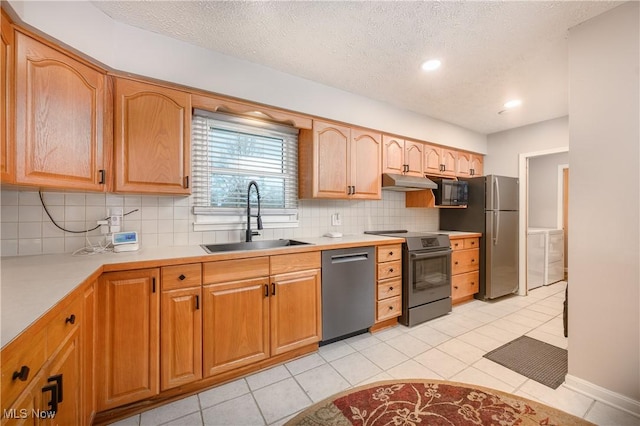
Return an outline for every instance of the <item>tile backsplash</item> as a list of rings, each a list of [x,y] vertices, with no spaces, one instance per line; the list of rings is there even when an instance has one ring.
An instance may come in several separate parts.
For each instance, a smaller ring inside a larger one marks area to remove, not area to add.
[[[133,195],[44,191],[43,196],[44,202],[56,223],[69,230],[81,231],[95,227],[97,221],[106,217],[108,208],[119,207],[125,212],[136,211],[124,217],[123,230],[138,232],[141,246],[174,246],[237,241],[244,239],[243,230],[223,231],[193,231],[192,197]],[[405,208],[405,194],[401,192],[382,191],[382,201],[320,200],[300,200],[298,206],[299,224],[297,228],[264,229],[259,239],[318,237],[329,231],[338,231],[344,234],[359,234],[366,230],[381,229],[407,229],[415,231],[433,231],[438,229],[439,222],[437,209],[416,208]],[[0,235],[1,245],[0,256],[64,253],[71,253],[86,246],[88,239],[93,245],[104,239],[99,229],[90,232],[68,233],[57,228],[51,221],[43,208],[37,191],[3,188],[1,192]],[[331,226],[332,213],[341,213],[342,226]]]

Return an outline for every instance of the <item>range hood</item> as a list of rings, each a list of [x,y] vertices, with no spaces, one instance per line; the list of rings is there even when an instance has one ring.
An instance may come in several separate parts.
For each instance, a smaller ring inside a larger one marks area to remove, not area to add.
[[[382,190],[388,190],[399,191],[403,192],[424,190],[431,189],[437,189],[437,184],[426,177],[409,176],[400,174],[392,174],[386,173],[382,175]]]

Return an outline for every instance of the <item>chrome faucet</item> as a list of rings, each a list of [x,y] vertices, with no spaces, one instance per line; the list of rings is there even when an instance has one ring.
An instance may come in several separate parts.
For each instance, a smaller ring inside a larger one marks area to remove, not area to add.
[[[247,217],[246,242],[252,242],[252,236],[261,235],[256,231],[252,231],[250,223],[252,217],[257,217],[257,230],[263,230],[262,219],[260,213],[260,195],[258,185],[253,179],[248,185],[247,192]],[[251,215],[250,194],[252,185],[253,187],[254,185],[257,196],[258,206],[258,210],[257,215]]]

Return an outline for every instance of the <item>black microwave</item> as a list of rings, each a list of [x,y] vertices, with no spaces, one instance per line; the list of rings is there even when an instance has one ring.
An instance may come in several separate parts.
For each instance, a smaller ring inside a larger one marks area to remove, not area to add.
[[[449,179],[432,179],[439,186],[434,190],[435,200],[435,204],[438,206],[466,206],[468,203],[468,183],[469,182]]]

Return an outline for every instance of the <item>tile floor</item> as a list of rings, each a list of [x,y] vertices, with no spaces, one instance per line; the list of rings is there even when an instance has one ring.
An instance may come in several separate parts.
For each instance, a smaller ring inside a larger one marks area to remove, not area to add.
[[[569,342],[563,336],[562,314],[565,282],[533,290],[528,297],[513,296],[490,302],[472,301],[453,308],[453,313],[412,328],[398,326],[373,334],[365,334],[321,347],[318,352],[306,356],[120,421],[115,425],[281,425],[307,406],[351,387],[375,381],[396,378],[435,378],[476,384],[512,393],[545,403],[600,425],[639,425],[640,419],[561,386],[556,391],[481,357],[487,352],[524,334],[566,349]]]

